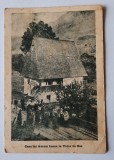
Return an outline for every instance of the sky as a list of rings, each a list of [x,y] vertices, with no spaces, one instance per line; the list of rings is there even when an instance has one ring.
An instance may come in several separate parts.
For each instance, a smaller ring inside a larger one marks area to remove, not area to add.
[[[33,21],[39,22],[41,20],[45,22],[43,23],[48,23],[49,25],[53,23],[52,22],[56,21],[61,15],[65,14],[65,12],[59,12],[55,13],[54,11],[54,13],[50,12],[51,13],[47,12],[49,13],[34,13],[36,14],[27,13],[21,14],[23,13],[18,13],[12,14],[12,37],[22,37],[23,33],[25,32],[27,27],[28,27],[29,23]]]

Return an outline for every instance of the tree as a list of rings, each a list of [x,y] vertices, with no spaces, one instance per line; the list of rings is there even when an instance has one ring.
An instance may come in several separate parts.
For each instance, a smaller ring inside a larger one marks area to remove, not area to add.
[[[20,74],[22,71],[22,69],[24,65],[24,56],[21,54],[16,54],[12,55],[12,69],[19,72]]]
[[[74,80],[70,85],[64,86],[63,86],[61,90],[58,90],[55,92],[57,97],[57,101],[59,101],[60,105],[63,109],[68,108],[70,113],[74,113],[78,116],[82,113],[86,112],[87,108],[91,106],[96,103],[96,101],[93,97],[92,95],[93,89],[86,86],[84,86],[78,83]]]
[[[83,64],[88,75],[88,77],[86,78],[89,82],[93,82],[96,78],[96,58],[93,56],[86,54],[88,53],[83,53],[80,57],[81,60]]]
[[[38,23],[34,22],[31,22],[29,25],[29,26],[26,31],[25,31],[23,36],[22,37],[22,41],[20,49],[26,54],[30,49],[32,44],[32,39],[33,41],[34,36],[39,37],[51,39],[55,39],[58,40],[58,36],[57,38],[56,35],[53,31],[51,26],[48,26],[48,24],[43,22],[44,21],[39,21]]]

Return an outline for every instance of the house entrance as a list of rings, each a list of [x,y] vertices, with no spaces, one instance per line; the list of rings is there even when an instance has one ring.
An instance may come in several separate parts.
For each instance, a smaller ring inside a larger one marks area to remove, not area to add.
[[[51,100],[51,95],[47,95],[47,99],[48,99],[50,103]]]

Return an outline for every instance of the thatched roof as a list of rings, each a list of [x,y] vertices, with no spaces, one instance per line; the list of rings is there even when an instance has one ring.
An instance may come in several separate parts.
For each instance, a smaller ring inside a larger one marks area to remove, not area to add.
[[[87,74],[83,66],[81,61],[80,61],[78,53],[74,42],[72,41],[65,41],[55,40],[43,38],[35,38],[33,41],[33,45],[31,51],[26,55],[25,62],[22,73],[25,75],[23,76],[33,79],[44,79],[63,78],[69,78],[74,77],[87,76]]]

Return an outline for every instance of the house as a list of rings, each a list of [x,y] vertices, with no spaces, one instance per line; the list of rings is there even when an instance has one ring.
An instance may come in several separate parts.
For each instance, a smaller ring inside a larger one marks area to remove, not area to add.
[[[87,74],[80,59],[77,49],[74,42],[73,41],[57,40],[42,38],[35,37],[32,44],[31,51],[27,53],[25,60],[25,63],[22,71],[22,75],[25,77],[24,80],[24,93],[29,95],[33,95],[39,99],[46,103],[52,102],[56,102],[56,98],[55,91],[63,85],[64,86],[70,84],[74,79],[80,83],[83,83],[83,78],[88,75]]]

